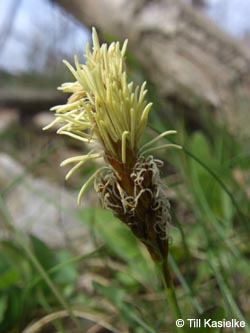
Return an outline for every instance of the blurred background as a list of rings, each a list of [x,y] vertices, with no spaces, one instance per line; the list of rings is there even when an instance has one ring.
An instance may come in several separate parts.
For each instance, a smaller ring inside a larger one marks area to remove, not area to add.
[[[178,129],[176,141],[184,146],[183,152],[170,151],[159,153],[158,157],[164,161],[162,176],[167,186],[172,209],[172,219],[170,260],[178,297],[186,317],[235,318],[250,323],[250,265],[249,261],[250,201],[250,95],[250,0],[171,0],[134,2],[130,0],[101,2],[50,0],[0,0],[0,332],[16,333],[55,332],[83,332],[79,327],[84,327],[84,332],[158,332],[164,327],[171,332],[173,328],[161,287],[147,254],[125,227],[108,212],[101,209],[93,189],[89,189],[80,208],[76,204],[77,193],[84,179],[91,175],[97,166],[90,163],[67,182],[63,179],[68,169],[59,167],[61,161],[68,157],[81,154],[86,148],[73,140],[56,135],[54,130],[43,132],[42,128],[54,119],[49,108],[66,102],[67,97],[55,89],[62,83],[72,80],[72,76],[62,62],[63,58],[73,63],[74,54],[78,54],[82,62],[86,43],[91,37],[91,27],[96,26],[102,41],[123,40],[128,37],[127,67],[130,80],[140,84],[147,79],[149,89],[148,98],[154,103],[149,122],[148,138],[168,129]],[[220,332],[215,329],[208,332]]]
[[[91,37],[88,29],[71,15],[66,12],[53,1],[39,0],[35,2],[30,0],[20,0],[22,1],[7,0],[0,3],[1,14],[0,18],[1,40],[0,67],[2,71],[6,71],[16,75],[21,72],[37,72],[51,74],[51,70],[60,72],[64,69],[60,62],[63,58],[72,59],[72,55],[76,53],[81,54],[84,52],[84,48],[86,41]],[[249,0],[233,0],[229,1],[223,0],[184,0],[185,3],[193,5],[196,9],[201,10],[215,22],[224,30],[234,37],[245,41],[249,43],[250,23],[248,16],[250,8]]]

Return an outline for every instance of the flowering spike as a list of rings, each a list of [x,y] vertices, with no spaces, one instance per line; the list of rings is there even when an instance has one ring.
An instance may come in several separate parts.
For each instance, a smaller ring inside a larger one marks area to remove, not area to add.
[[[96,29],[92,28],[92,48],[87,44],[85,56],[86,60],[85,64],[81,64],[77,56],[74,57],[75,68],[65,60],[64,63],[73,74],[75,81],[62,84],[60,90],[71,94],[66,104],[57,106],[51,109],[55,114],[56,118],[46,129],[57,123],[61,125],[57,133],[67,135],[86,144],[94,144],[94,148],[87,154],[66,159],[61,165],[76,163],[66,176],[67,179],[88,161],[103,157],[107,166],[99,169],[83,184],[78,196],[78,205],[87,188],[92,181],[104,207],[112,210],[114,214],[130,228],[137,238],[145,244],[154,260],[159,261],[167,257],[168,243],[169,203],[163,192],[159,174],[159,167],[164,163],[149,156],[144,156],[150,152],[169,147],[181,148],[177,145],[169,144],[152,147],[160,139],[177,131],[166,131],[140,148],[140,142],[146,127],[152,103],[147,103],[145,99],[147,91],[145,82],[140,86],[134,87],[133,82],[128,82],[125,65],[126,40],[121,48],[119,42],[100,45]],[[94,152],[97,145],[98,153]]]
[[[123,46],[122,47],[121,53],[122,57],[124,57],[126,52],[128,41],[128,40],[127,38],[124,42]]]
[[[175,134],[178,132],[174,130],[168,130],[170,131],[166,131],[162,133],[155,138],[153,139],[149,142],[143,145],[139,150],[140,152],[144,151],[145,153],[145,148],[150,146],[158,141],[162,138],[169,135]],[[181,148],[181,146],[178,146],[178,148]]]
[[[100,48],[99,40],[95,27],[92,27],[92,36],[94,49],[99,50]]]
[[[78,162],[75,166],[71,168],[69,172],[66,174],[65,179],[67,180],[71,177],[73,173],[83,165],[85,161],[82,161]]]
[[[128,131],[124,131],[122,135],[122,163],[124,163],[125,165],[126,161],[126,143],[127,137],[129,134],[129,132]]]
[[[101,171],[101,169],[98,169],[94,174],[90,176],[88,180],[84,183],[80,190],[77,201],[78,203],[79,206],[83,195],[87,188],[90,184],[97,176]]]
[[[175,144],[166,144],[164,145],[158,146],[147,149],[143,151],[143,154],[148,154],[149,152],[153,153],[151,152],[155,151],[168,148],[172,147],[171,148],[181,149],[183,148],[179,145]]]

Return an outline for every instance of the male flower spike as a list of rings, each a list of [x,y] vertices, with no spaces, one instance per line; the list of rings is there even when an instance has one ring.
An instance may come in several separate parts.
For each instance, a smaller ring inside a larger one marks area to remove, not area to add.
[[[115,215],[128,226],[132,231],[147,247],[154,260],[159,260],[167,257],[168,240],[167,228],[169,220],[169,203],[162,190],[159,174],[159,166],[163,163],[147,154],[152,151],[172,146],[181,148],[177,145],[169,144],[153,147],[151,146],[164,136],[176,133],[176,131],[166,131],[141,147],[138,147],[147,124],[148,116],[152,103],[145,102],[146,88],[146,82],[134,89],[133,82],[128,83],[125,65],[125,55],[127,44],[127,39],[121,48],[119,42],[100,45],[96,31],[93,27],[92,34],[93,44],[92,51],[88,43],[86,49],[86,64],[81,64],[75,55],[75,69],[67,61],[63,61],[75,77],[75,82],[65,83],[58,89],[72,94],[69,98],[67,104],[56,106],[50,110],[55,111],[55,120],[44,129],[52,126],[56,123],[61,125],[57,133],[64,134],[88,144],[92,143],[93,148],[87,154],[70,158],[61,163],[62,166],[71,163],[77,163],[66,176],[66,180],[79,168],[88,161],[100,158],[105,158],[106,166],[98,169],[82,187],[78,197],[78,204],[81,201],[83,194],[90,182],[94,181],[96,190],[100,197],[104,207],[112,210]]]

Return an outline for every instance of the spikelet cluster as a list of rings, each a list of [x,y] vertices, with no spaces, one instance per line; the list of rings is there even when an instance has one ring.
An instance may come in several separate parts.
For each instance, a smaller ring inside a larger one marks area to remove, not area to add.
[[[85,56],[86,60],[83,65],[75,55],[75,68],[65,60],[64,62],[74,76],[75,81],[62,84],[59,89],[71,95],[65,105],[56,106],[51,110],[55,112],[55,120],[44,129],[46,129],[56,124],[60,126],[58,133],[66,135],[91,145],[92,149],[86,154],[69,158],[62,162],[62,166],[71,163],[76,163],[66,176],[68,178],[87,161],[102,158],[106,161],[106,166],[97,170],[83,185],[78,196],[79,203],[88,185],[93,181],[104,207],[113,211],[115,215],[130,227],[132,231],[148,248],[152,256],[157,258],[165,254],[167,250],[167,228],[169,220],[169,203],[163,193],[159,173],[159,168],[162,163],[148,154],[156,150],[172,146],[180,149],[179,145],[169,144],[153,146],[159,140],[165,136],[176,133],[176,131],[166,131],[141,147],[140,142],[147,125],[148,116],[152,103],[147,103],[145,99],[147,91],[145,82],[140,86],[134,87],[133,82],[128,82],[125,64],[125,55],[127,44],[127,39],[121,47],[119,42],[100,45],[96,31],[93,27],[92,34],[93,46],[87,45]]]

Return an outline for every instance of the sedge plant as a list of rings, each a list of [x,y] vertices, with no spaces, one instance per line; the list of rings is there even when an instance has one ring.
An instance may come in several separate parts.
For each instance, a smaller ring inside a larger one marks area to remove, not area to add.
[[[171,218],[169,212],[170,205],[163,188],[159,170],[163,163],[151,155],[154,151],[171,147],[182,148],[178,145],[173,144],[155,145],[161,138],[177,133],[173,130],[165,131],[146,144],[140,145],[141,140],[147,125],[148,115],[152,105],[145,100],[146,92],[146,81],[140,86],[134,87],[133,82],[128,82],[125,64],[126,40],[120,48],[120,42],[100,45],[96,30],[93,27],[92,34],[93,44],[92,48],[87,43],[85,56],[86,60],[85,64],[80,63],[77,56],[75,56],[75,68],[65,60],[64,62],[74,76],[75,81],[62,84],[60,90],[71,94],[66,104],[53,107],[52,109],[55,113],[55,120],[43,129],[47,129],[56,124],[59,125],[58,134],[64,134],[91,146],[90,151],[86,154],[69,158],[62,162],[60,165],[75,164],[66,176],[66,180],[77,170],[90,160],[103,159],[105,163],[82,186],[78,196],[79,205],[84,193],[92,181],[96,191],[104,208],[111,210],[120,220],[128,226],[137,239],[145,245],[153,260],[160,270],[168,297],[169,304],[175,319],[182,317],[177,301],[168,265],[169,225]]]

